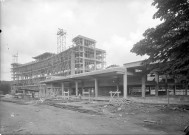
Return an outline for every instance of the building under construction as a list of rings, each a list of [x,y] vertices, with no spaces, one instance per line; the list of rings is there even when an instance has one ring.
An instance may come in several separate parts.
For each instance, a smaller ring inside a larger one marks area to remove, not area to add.
[[[73,37],[72,43],[73,42],[72,46],[67,49],[65,49],[65,45],[63,43],[65,40],[58,36],[61,33],[57,33],[58,37],[57,50],[57,54],[46,52],[37,56],[33,57],[35,61],[28,63],[24,64],[20,64],[16,62],[12,63],[12,76],[13,82],[12,89],[15,90],[25,89],[32,90],[38,90],[41,88],[45,89],[46,85],[41,85],[40,82],[50,78],[57,78],[61,76],[67,76],[77,74],[94,71],[95,70],[103,69],[105,66],[105,61],[106,53],[104,50],[96,48],[96,41],[94,40],[80,35],[74,38]]]
[[[111,97],[116,95],[122,97],[127,98],[128,95],[133,96],[141,96],[144,98],[147,94],[147,96],[162,95],[189,95],[187,83],[183,84],[182,81],[185,78],[176,79],[171,75],[168,76],[160,73],[160,68],[152,71],[144,66],[142,61],[127,63],[120,67],[106,68],[105,70],[105,63],[106,51],[96,48],[96,41],[94,40],[80,35],[72,39],[73,45],[69,49],[65,49],[65,33],[61,29],[57,34],[58,38],[57,39],[57,54],[47,52],[32,58],[36,61],[24,64],[19,64],[16,62],[12,63],[12,73],[13,81],[12,90],[17,91],[22,90],[29,94],[37,92],[39,97],[52,97],[70,95],[78,96],[87,94],[96,98],[100,96],[109,96]]]

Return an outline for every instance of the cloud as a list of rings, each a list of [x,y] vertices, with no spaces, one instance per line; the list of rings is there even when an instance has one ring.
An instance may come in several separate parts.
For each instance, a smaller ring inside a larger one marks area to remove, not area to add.
[[[2,30],[3,30],[1,43],[2,47],[1,53],[2,57],[1,64],[2,62],[2,79],[6,80],[10,80],[10,67],[12,60],[12,55],[18,52],[19,56],[19,62],[22,63],[28,62],[34,60],[31,58],[45,52],[51,52],[56,53],[57,45],[57,41],[56,33],[59,27],[67,30],[67,47],[72,44],[71,40],[76,36],[81,35],[97,40],[97,48],[105,49],[107,53],[107,65],[114,64],[124,65],[124,63],[143,59],[130,52],[133,44],[142,39],[142,33],[149,27],[155,26],[158,22],[152,19],[153,12],[155,12],[155,8],[151,6],[152,0],[134,0],[130,1],[126,0],[75,0],[32,0],[28,1],[22,0],[5,0],[1,7],[2,15]]]
[[[130,52],[130,51],[132,48],[133,44],[137,42],[141,37],[140,33],[131,33],[129,37],[129,38],[118,36],[120,35],[113,35],[108,42],[104,42],[102,45],[102,47],[107,53],[106,58],[107,62],[107,66],[114,64],[117,64],[121,66],[125,63],[130,62],[141,60],[145,59],[146,57],[147,56],[140,57],[142,56],[135,56],[137,55]]]

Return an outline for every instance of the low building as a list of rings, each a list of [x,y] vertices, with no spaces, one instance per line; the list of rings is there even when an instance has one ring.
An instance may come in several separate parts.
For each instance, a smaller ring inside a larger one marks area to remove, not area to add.
[[[41,95],[46,96],[50,96],[54,93],[57,93],[53,95],[62,95],[65,91],[69,91],[71,95],[76,95],[77,97],[80,93],[82,95],[84,90],[90,91],[91,95],[95,97],[104,96],[110,96],[112,92],[119,92],[121,97],[127,98],[127,96],[139,96],[143,97],[150,96],[167,95],[168,90],[170,95],[189,95],[188,90],[188,85],[187,89],[182,83],[177,81],[171,76],[166,77],[165,75],[160,74],[156,71],[151,71],[147,70],[145,66],[142,65],[142,61],[136,61],[138,62],[127,63],[121,67],[117,67],[90,72],[86,73],[78,74],[56,78],[51,78],[40,83],[44,83],[47,85],[47,89],[41,91]]]

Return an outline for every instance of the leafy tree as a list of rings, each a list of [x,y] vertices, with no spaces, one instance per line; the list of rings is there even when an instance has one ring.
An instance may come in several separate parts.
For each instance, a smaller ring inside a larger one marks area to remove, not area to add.
[[[1,94],[6,94],[10,93],[11,89],[10,82],[7,82],[4,81],[0,82],[0,91],[4,92]]]
[[[150,62],[151,63],[158,63],[154,65],[156,65],[156,68],[158,64],[162,71],[163,71],[170,74],[183,74],[189,76],[189,0],[154,0],[152,4],[154,6],[158,9],[156,13],[153,15],[153,19],[158,19],[158,18],[163,22],[154,28],[150,28],[145,31],[143,35],[144,39],[141,40],[135,44],[131,50],[131,52],[135,53],[138,55],[147,55],[150,57],[144,61],[148,66]]]

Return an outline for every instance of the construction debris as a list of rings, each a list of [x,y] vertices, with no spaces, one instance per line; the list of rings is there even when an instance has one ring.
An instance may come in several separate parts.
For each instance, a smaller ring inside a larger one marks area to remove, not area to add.
[[[131,101],[127,99],[123,98],[111,98],[109,102],[109,104],[116,105],[114,106],[119,106],[123,104],[129,104]]]
[[[17,130],[15,131],[18,132],[25,130],[24,128],[21,128]]]
[[[13,113],[11,113],[11,117],[14,117],[16,115]]]
[[[146,120],[144,120],[144,122],[153,123],[158,123],[156,121]]]
[[[3,97],[8,98],[13,98],[13,96],[9,94],[7,94]]]
[[[120,107],[116,110],[119,111],[123,109]]]

